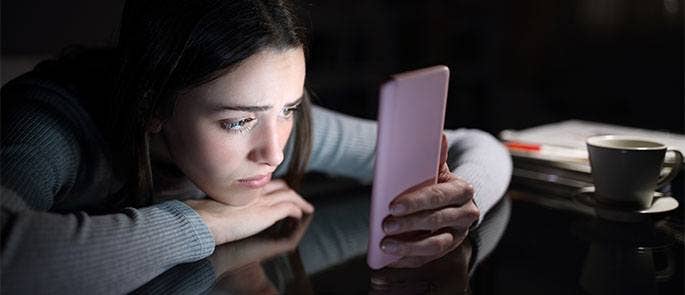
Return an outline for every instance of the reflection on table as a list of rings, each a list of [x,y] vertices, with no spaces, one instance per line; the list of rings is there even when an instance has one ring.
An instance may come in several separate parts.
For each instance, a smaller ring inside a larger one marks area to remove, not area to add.
[[[504,232],[509,215],[510,201],[505,199],[491,211],[468,241],[442,258],[415,269],[383,269],[375,272],[366,266],[366,252],[368,239],[369,205],[370,187],[356,185],[351,187],[338,187],[308,195],[316,208],[315,214],[300,221],[286,220],[258,235],[240,241],[218,246],[212,256],[200,261],[176,266],[135,291],[134,293],[193,294],[215,293],[242,294],[313,294],[317,293],[338,294],[372,293],[377,294],[419,294],[436,291],[457,294],[469,292],[469,272],[493,249]]]
[[[506,232],[495,251],[481,264],[470,281],[475,294],[591,294],[595,295],[610,294],[683,294],[683,219],[678,210],[629,222],[612,221],[585,210],[554,210],[516,196],[513,202],[511,219]],[[509,194],[514,195],[528,193],[517,191]]]
[[[554,210],[519,200],[513,201],[506,197],[486,215],[464,244],[444,257],[417,269],[385,269],[375,272],[365,265],[368,229],[369,186],[338,186],[325,192],[308,194],[318,211],[299,222],[288,220],[254,237],[217,247],[213,255],[201,261],[176,266],[139,289],[135,293],[223,294],[442,294],[683,294],[683,251],[682,216],[666,215],[639,222],[618,222],[601,219],[582,211]]]

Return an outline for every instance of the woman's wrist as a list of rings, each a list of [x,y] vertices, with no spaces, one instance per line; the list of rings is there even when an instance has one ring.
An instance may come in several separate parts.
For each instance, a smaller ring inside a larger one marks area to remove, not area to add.
[[[204,209],[200,201],[194,200],[189,200],[184,202],[200,217],[202,222],[207,228],[213,239],[214,245],[218,245],[221,244],[217,236],[218,231],[217,228],[217,224],[215,218],[213,218],[211,214]]]

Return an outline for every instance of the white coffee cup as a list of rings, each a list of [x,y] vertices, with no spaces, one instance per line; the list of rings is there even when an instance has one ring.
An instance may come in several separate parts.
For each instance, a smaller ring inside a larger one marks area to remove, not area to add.
[[[680,171],[683,160],[681,152],[674,150],[668,150],[666,146],[660,143],[628,136],[611,135],[589,137],[586,142],[590,160],[592,177],[595,188],[594,198],[599,202],[619,208],[645,209],[651,207],[655,190],[669,183]],[[659,179],[667,151],[675,153],[675,162],[669,174]]]

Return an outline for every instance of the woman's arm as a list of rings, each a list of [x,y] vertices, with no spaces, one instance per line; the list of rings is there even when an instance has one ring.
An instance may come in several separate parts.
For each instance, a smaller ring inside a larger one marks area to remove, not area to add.
[[[317,171],[334,175],[350,177],[363,182],[371,182],[373,175],[375,156],[377,125],[375,121],[356,118],[319,107],[313,105],[312,112],[312,151],[307,170]]]
[[[511,157],[505,147],[489,134],[479,130],[471,129],[445,130],[449,145],[447,163],[453,174],[471,184],[474,188],[474,201],[480,210],[479,224],[485,215],[503,196],[509,184],[512,171]]]
[[[83,130],[77,128],[65,113],[51,108],[50,100],[62,99],[54,96],[43,100],[21,96],[19,100],[10,101],[3,88],[2,121],[2,143],[0,147],[1,177],[2,233],[2,291],[9,293],[71,293],[76,290],[98,294],[129,292],[177,263],[194,261],[212,254],[214,241],[207,227],[196,212],[182,202],[174,201],[139,209],[128,208],[117,214],[93,216],[76,209],[67,214],[53,213],[54,208],[66,203],[73,207],[106,202],[107,192],[93,190],[102,186],[97,183],[91,187],[86,181],[101,182],[109,181],[95,166],[102,162],[93,161],[91,152],[78,135]],[[45,91],[36,91],[35,95],[55,95]],[[87,173],[83,178],[78,177],[79,173]],[[62,206],[59,212],[67,212]]]
[[[19,293],[42,294],[70,293],[76,291],[95,294],[117,294],[130,292],[176,264],[193,261],[209,256],[215,247],[211,235],[196,213],[182,202],[174,201],[139,209],[128,208],[117,214],[93,216],[83,213],[60,214],[38,211],[27,207],[22,198],[9,190],[2,188],[2,291],[11,294]]]

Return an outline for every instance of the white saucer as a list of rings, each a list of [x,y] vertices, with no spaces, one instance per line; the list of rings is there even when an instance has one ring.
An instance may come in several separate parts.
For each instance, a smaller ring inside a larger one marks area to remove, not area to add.
[[[594,210],[597,216],[610,220],[626,222],[635,222],[643,220],[650,215],[667,212],[676,209],[679,205],[678,201],[674,198],[670,196],[666,196],[659,192],[654,192],[654,199],[651,207],[646,209],[632,209],[612,207],[597,201],[594,197],[594,187],[580,189],[573,198],[574,201],[582,206],[589,207]]]

